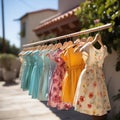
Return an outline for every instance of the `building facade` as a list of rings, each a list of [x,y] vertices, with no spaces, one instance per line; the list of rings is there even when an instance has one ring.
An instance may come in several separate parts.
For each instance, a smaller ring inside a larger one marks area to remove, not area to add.
[[[85,1],[83,0],[59,0],[58,4],[59,4],[58,14],[56,14],[56,15],[49,18],[43,21],[37,26],[34,29],[34,31],[39,38],[39,40],[42,40],[47,38],[45,37],[50,38],[51,36],[52,33],[53,35],[54,36],[59,36],[75,32],[79,31],[81,28],[79,21],[76,15],[75,16],[75,11],[80,8],[79,6],[81,2]]]
[[[32,12],[26,14],[20,18],[21,28],[20,34],[21,38],[21,48],[23,44],[26,44],[37,41],[39,40],[35,33],[33,31],[34,27],[35,27],[41,23],[39,22],[47,18],[56,14],[57,14],[57,10],[49,9],[45,9],[41,10]]]

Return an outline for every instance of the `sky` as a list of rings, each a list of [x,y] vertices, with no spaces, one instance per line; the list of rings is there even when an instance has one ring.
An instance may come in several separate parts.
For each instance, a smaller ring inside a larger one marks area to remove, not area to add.
[[[58,9],[58,0],[3,0],[4,3],[4,10],[5,26],[5,37],[10,43],[12,46],[13,44],[17,47],[20,47],[20,35],[19,37],[20,29],[20,21],[16,21],[16,19],[18,19],[25,14],[32,11],[35,11],[48,8],[57,9]],[[0,37],[4,36],[2,34],[2,17],[1,2],[2,0],[0,0]]]

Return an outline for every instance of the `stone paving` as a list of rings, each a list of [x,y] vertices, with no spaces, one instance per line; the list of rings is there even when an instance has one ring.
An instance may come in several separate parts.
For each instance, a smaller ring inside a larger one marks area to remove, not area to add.
[[[72,109],[67,111],[63,110],[58,110],[54,108],[51,108],[46,105],[46,102],[41,102],[36,99],[31,99],[31,96],[29,96],[27,91],[23,91],[20,87],[20,84],[12,85],[8,86],[4,86],[4,82],[1,82],[0,80],[0,120],[91,120],[90,116],[89,116],[76,112]],[[17,82],[19,83],[18,80]]]

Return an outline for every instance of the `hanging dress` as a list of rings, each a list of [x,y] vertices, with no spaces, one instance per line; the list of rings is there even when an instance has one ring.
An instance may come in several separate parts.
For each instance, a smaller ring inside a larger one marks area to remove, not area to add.
[[[25,64],[25,60],[22,54],[20,57],[19,55],[19,59],[21,63],[20,69],[19,78],[21,81],[21,85],[22,83],[22,79],[24,71]],[[22,85],[21,86],[22,88]]]
[[[102,66],[104,61],[104,59],[107,55],[107,50],[106,46],[99,48],[101,49],[97,49],[92,45],[93,44],[89,42],[84,46],[83,46],[82,50],[86,51],[88,53],[88,57],[86,63],[85,69],[82,72],[79,79],[76,91],[75,99],[74,97],[75,104],[74,106],[76,111],[90,115],[94,115],[99,116],[103,115],[107,113],[107,111],[109,111],[111,107],[110,106],[107,90],[105,83],[105,80],[104,75],[102,70]]]
[[[49,54],[50,59],[54,61],[55,63],[56,61],[56,67],[53,73],[53,75],[51,79],[50,88],[48,98],[48,106],[53,107],[57,107],[55,108],[62,110],[60,109],[65,109],[67,110],[71,108],[71,105],[69,104],[65,104],[67,103],[62,102],[62,82],[64,78],[66,71],[66,67],[65,63],[61,57],[60,58],[60,53],[63,51],[59,49],[56,51],[54,52],[56,53]]]
[[[82,57],[82,53],[78,51],[76,52],[74,52],[74,51],[76,47],[72,48],[74,47],[69,47],[63,55],[61,55],[61,56],[65,62],[67,66],[67,73],[63,81],[62,87],[63,85],[62,94],[62,98],[63,102],[65,102],[73,104],[73,101],[77,85],[77,84],[79,77],[79,76],[81,72],[84,68],[85,64],[83,59]]]
[[[24,80],[26,72],[25,71],[27,63],[26,59],[27,59],[25,55],[23,55],[22,58],[22,64],[20,70],[19,78],[21,81],[21,87],[23,90]]]
[[[56,67],[56,62],[51,59],[50,58],[50,54],[54,54],[54,52],[55,51],[51,50],[47,52],[46,57],[48,57],[48,58],[50,62],[49,76],[48,81],[48,92],[49,94],[50,86],[50,85],[54,71]],[[47,96],[48,96],[48,95],[47,94]]]
[[[42,72],[43,70],[42,75],[40,79],[38,91],[38,99],[42,101],[47,101],[48,99],[48,86],[49,82],[48,84],[49,76],[50,64],[50,60],[49,59],[46,55],[48,51],[46,50],[42,50],[40,54],[41,57],[43,62],[43,68]]]
[[[39,86],[39,82],[40,82],[43,70],[43,61],[41,57],[39,56],[40,52],[41,51],[37,50],[33,52],[32,55],[32,56],[34,63],[33,69],[31,75],[30,84],[29,91],[29,95],[32,95],[32,98],[37,98],[38,96]]]
[[[23,75],[21,77],[21,88],[24,90],[28,90],[30,85],[30,78],[33,66],[31,63],[31,58],[30,54],[31,56],[31,51],[27,51],[23,57],[24,63],[23,64],[25,65],[21,66],[25,68],[23,68],[24,70],[23,71]]]

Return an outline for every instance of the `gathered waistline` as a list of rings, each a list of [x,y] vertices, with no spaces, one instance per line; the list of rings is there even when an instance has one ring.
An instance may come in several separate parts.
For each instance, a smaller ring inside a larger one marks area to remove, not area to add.
[[[82,65],[70,66],[69,68],[67,65],[67,70],[76,69],[80,69],[84,67],[84,64],[80,64]]]

